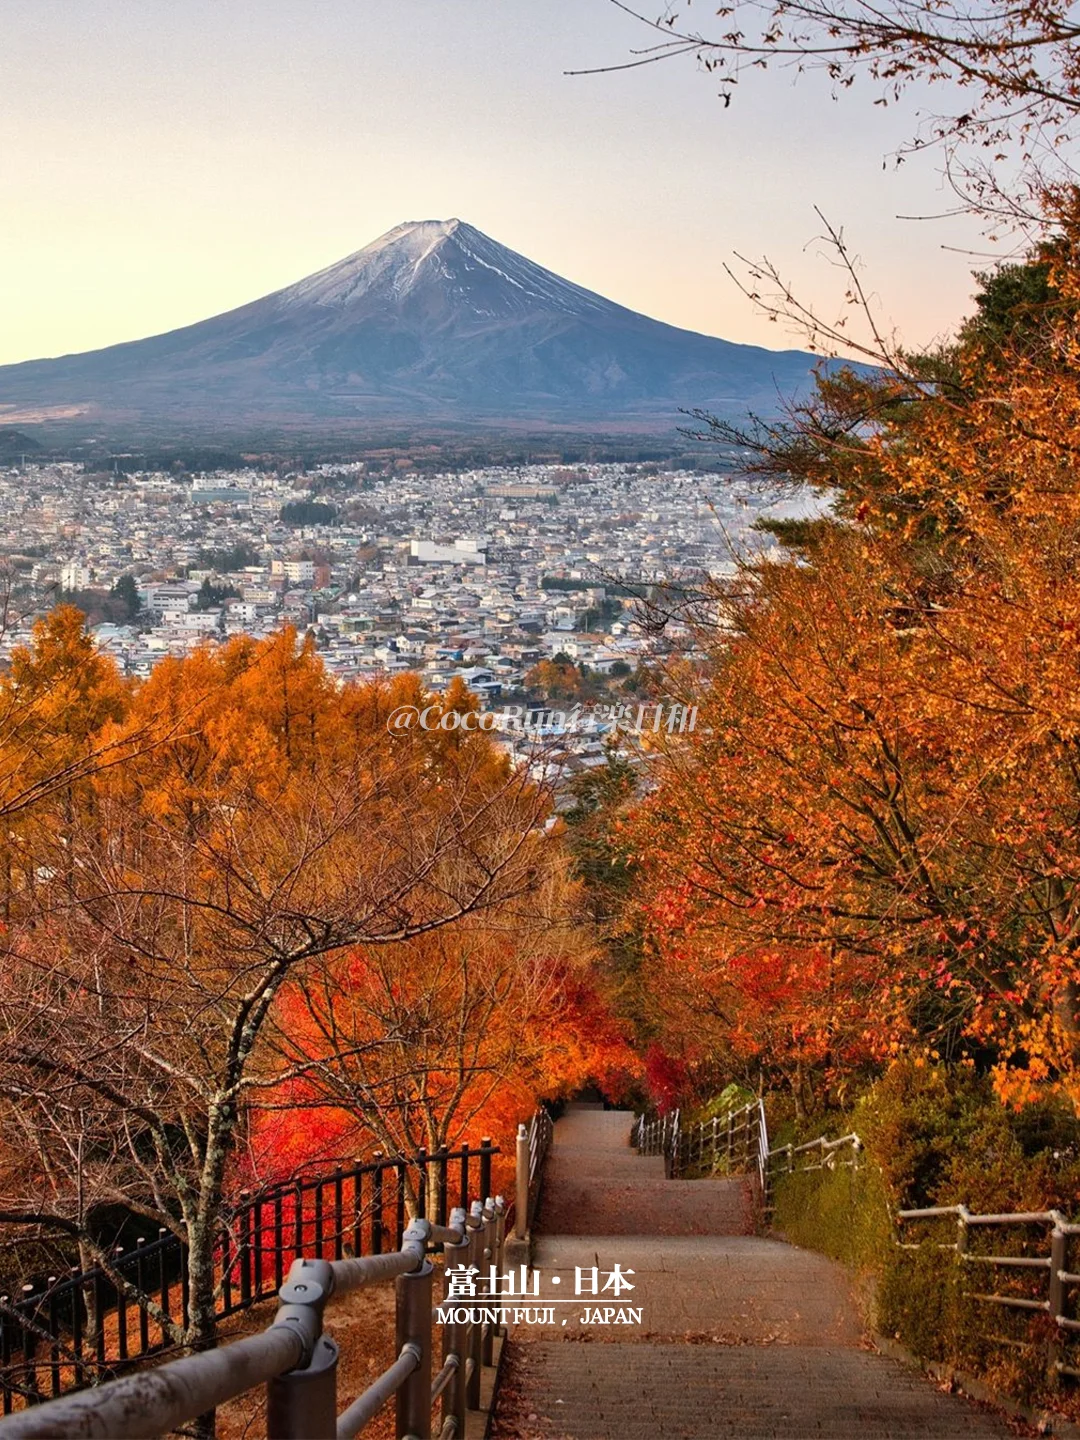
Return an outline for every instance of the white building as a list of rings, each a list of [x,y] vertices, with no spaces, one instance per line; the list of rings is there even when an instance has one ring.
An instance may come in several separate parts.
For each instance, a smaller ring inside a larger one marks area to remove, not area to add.
[[[61,567],[60,582],[61,590],[66,592],[82,590],[88,587],[92,578],[92,570],[79,560],[72,560],[67,562]]]
[[[442,545],[427,540],[411,540],[410,545],[410,552],[412,559],[424,563],[477,564],[487,564],[486,552],[488,543],[486,539],[463,538],[455,541],[452,546]]]

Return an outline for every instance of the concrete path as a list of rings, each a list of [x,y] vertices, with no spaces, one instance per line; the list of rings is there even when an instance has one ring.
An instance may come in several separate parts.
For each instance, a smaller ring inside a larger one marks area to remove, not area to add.
[[[953,1436],[984,1440],[1016,1434],[999,1416],[942,1392],[922,1376],[872,1351],[864,1339],[844,1271],[820,1255],[754,1236],[750,1189],[742,1180],[667,1181],[661,1159],[642,1159],[629,1147],[630,1114],[572,1105],[557,1124],[538,1217],[534,1259],[542,1296],[532,1306],[549,1305],[553,1323],[516,1325],[509,1341],[491,1440],[823,1440],[950,1440]],[[601,1286],[617,1264],[634,1289],[575,1296],[575,1289],[589,1289],[594,1266]]]

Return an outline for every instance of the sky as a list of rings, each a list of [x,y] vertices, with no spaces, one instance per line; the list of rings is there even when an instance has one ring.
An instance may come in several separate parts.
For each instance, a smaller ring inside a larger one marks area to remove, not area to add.
[[[950,206],[934,156],[924,154],[897,168],[888,158],[913,129],[916,102],[881,108],[865,86],[833,100],[826,79],[779,70],[752,76],[725,109],[714,81],[688,58],[616,73],[570,77],[568,70],[623,62],[649,36],[609,0],[4,0],[0,48],[0,363],[89,349],[164,331],[241,305],[345,256],[403,220],[459,217],[568,278],[658,319],[726,338],[778,348],[801,342],[757,312],[724,271],[736,254],[771,257],[822,312],[837,313],[838,276],[819,242],[815,205],[845,231],[883,324],[914,346],[945,336],[969,307],[973,251],[987,248],[970,221],[897,218],[938,214]]]

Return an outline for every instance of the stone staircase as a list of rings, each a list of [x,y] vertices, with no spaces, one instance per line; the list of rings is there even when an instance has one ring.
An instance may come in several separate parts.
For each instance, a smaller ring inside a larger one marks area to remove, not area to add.
[[[953,1440],[983,1440],[1015,1434],[999,1416],[939,1390],[924,1377],[872,1351],[862,1331],[845,1272],[820,1255],[754,1235],[751,1186],[741,1178],[687,1181],[666,1180],[661,1158],[640,1158],[628,1145],[632,1115],[589,1105],[571,1106],[556,1125],[537,1219],[533,1261],[541,1283],[539,1306],[550,1302],[552,1323],[516,1325],[507,1344],[491,1440],[825,1440]],[[615,1265],[632,1274],[632,1291],[575,1297],[576,1271],[610,1275]],[[598,1308],[641,1313],[640,1323],[595,1323]]]

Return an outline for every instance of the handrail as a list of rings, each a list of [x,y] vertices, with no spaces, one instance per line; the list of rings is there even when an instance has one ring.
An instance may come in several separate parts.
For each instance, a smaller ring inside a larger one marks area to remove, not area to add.
[[[792,1144],[770,1148],[764,1101],[760,1098],[684,1128],[678,1108],[664,1116],[636,1116],[631,1132],[631,1142],[644,1155],[664,1155],[668,1176],[675,1176],[696,1165],[710,1163],[713,1171],[724,1161],[730,1169],[740,1166],[756,1175],[767,1206],[772,1176],[778,1166],[790,1173],[847,1165],[857,1167],[862,1148],[861,1138],[854,1132],[831,1140],[823,1136],[796,1146]],[[851,1158],[840,1158],[846,1150]]]
[[[767,1204],[769,1183],[769,1156],[770,1152],[768,1130],[763,1098],[759,1097],[757,1102],[758,1108],[758,1142],[757,1165],[762,1201]]]
[[[1033,1343],[1043,1345],[1050,1379],[1080,1379],[1080,1367],[1062,1357],[1069,1340],[1080,1332],[1080,1322],[1068,1313],[1080,1283],[1080,1274],[1074,1273],[1068,1264],[1070,1239],[1080,1234],[1080,1224],[1068,1221],[1059,1210],[988,1213],[971,1212],[964,1204],[899,1210],[896,1217],[899,1226],[946,1219],[956,1220],[956,1238],[953,1243],[937,1242],[937,1249],[954,1252],[957,1266],[987,1266],[1007,1272],[1028,1272],[1041,1287],[1041,1272],[1046,1272],[1045,1293],[1011,1294],[981,1291],[963,1291],[968,1299],[995,1307],[1047,1316],[1052,1324],[1048,1334],[1043,1323]],[[1004,1255],[969,1250],[970,1230],[1015,1227],[1022,1229],[1024,1246],[1031,1245],[1031,1226],[1044,1226],[1044,1254]],[[899,1247],[906,1250],[921,1250],[921,1241],[906,1244],[897,1238]]]
[[[852,1132],[830,1140],[824,1135],[799,1145],[789,1144],[776,1147],[769,1151],[766,1163],[770,1177],[777,1171],[783,1174],[792,1174],[847,1167],[857,1170],[864,1145],[858,1134]],[[812,1159],[816,1153],[816,1164]]]
[[[420,1365],[422,1357],[415,1346],[406,1345],[395,1362],[370,1386],[338,1417],[336,1428],[337,1440],[350,1440],[366,1427]]]
[[[1080,1235],[1080,1223],[1070,1222],[1059,1210],[975,1213],[962,1203],[955,1204],[902,1209],[895,1212],[898,1249],[920,1251],[923,1241],[907,1242],[902,1239],[903,1227],[937,1221],[952,1221],[955,1226],[955,1241],[934,1240],[937,1251],[952,1252],[959,1267],[985,1267],[1011,1274],[1018,1285],[1029,1276],[1029,1293],[1001,1293],[983,1290],[962,1290],[967,1300],[1032,1316],[1048,1317],[1052,1327],[1047,1331],[1045,1318],[1031,1343],[1044,1346],[1048,1373],[1054,1383],[1063,1377],[1080,1381],[1080,1363],[1068,1363],[1063,1354],[1070,1339],[1080,1336],[1080,1321],[1069,1314],[1080,1290],[1080,1275],[1068,1266],[1070,1240]],[[846,1166],[857,1168],[863,1145],[858,1135],[853,1133],[831,1140],[821,1137],[805,1144],[781,1146],[770,1152],[769,1163],[789,1175]],[[1024,1250],[1032,1245],[1031,1227],[1043,1227],[1043,1253],[1008,1255],[970,1250],[970,1232],[1013,1227],[1022,1230]]]
[[[499,1149],[486,1137],[479,1146],[382,1156],[296,1177],[253,1192],[243,1190],[222,1211],[214,1256],[216,1313],[219,1320],[277,1295],[292,1259],[307,1253],[341,1260],[349,1251],[378,1253],[399,1246],[405,1232],[409,1181],[420,1213],[444,1222],[460,1177],[460,1204],[477,1188],[486,1196],[491,1193],[491,1160]],[[157,1237],[111,1251],[108,1266],[62,1272],[17,1294],[0,1293],[0,1407],[6,1415],[20,1399],[29,1405],[111,1379],[173,1345],[167,1326],[182,1331],[188,1323],[187,1249],[177,1233],[161,1229]],[[112,1316],[110,1325],[92,1327],[92,1317]]]
[[[552,1143],[554,1128],[550,1113],[541,1106],[534,1113],[527,1125],[523,1122],[519,1124],[516,1145],[516,1178],[514,1216],[514,1236],[523,1242],[529,1233],[538,1204],[543,1180],[545,1162]]]
[[[832,1140],[824,1136],[820,1136],[811,1141],[790,1148],[792,1153],[796,1154],[808,1152],[815,1149],[826,1151],[831,1151],[850,1145],[857,1150],[862,1147],[861,1138],[853,1132]],[[786,1151],[790,1147],[777,1147],[776,1154]]]
[[[723,1162],[731,1169],[738,1167],[756,1174],[763,1193],[767,1191],[769,1146],[767,1125],[763,1101],[759,1098],[714,1117],[685,1127],[679,1108],[662,1116],[643,1115],[635,1119],[631,1132],[631,1141],[642,1155],[663,1155],[667,1173],[672,1179],[695,1165],[709,1164],[714,1171]]]
[[[194,1355],[87,1390],[78,1391],[16,1413],[0,1421],[0,1434],[7,1440],[53,1440],[57,1437],[102,1437],[106,1440],[150,1440],[299,1364],[303,1354],[302,1339],[298,1332],[275,1327],[217,1350]]]
[[[463,1440],[466,1409],[479,1406],[480,1365],[491,1362],[494,1328],[478,1317],[444,1324],[442,1368],[432,1382],[433,1326],[439,1315],[432,1304],[433,1271],[428,1248],[441,1244],[449,1269],[451,1260],[480,1277],[476,1283],[481,1296],[491,1292],[484,1264],[497,1274],[502,1264],[506,1209],[500,1197],[453,1210],[448,1227],[420,1218],[411,1221],[398,1251],[329,1261],[304,1257],[295,1260],[279,1293],[279,1308],[270,1326],[260,1334],[27,1408],[0,1420],[0,1440],[44,1440],[48,1437],[113,1437],[117,1440],[148,1440],[266,1383],[268,1440],[291,1440],[316,1433],[351,1440],[396,1395],[398,1437],[430,1435],[432,1404],[442,1401],[442,1434]],[[337,1417],[336,1412],[337,1346],[323,1331],[323,1311],[333,1297],[393,1278],[398,1286],[397,1359]]]
[[[1080,1342],[1080,1320],[1068,1311],[1080,1305],[1080,1255],[1069,1265],[1069,1245],[1080,1233],[1080,1222],[1070,1221],[1058,1210],[975,1213],[962,1204],[902,1209],[895,1216],[898,1227],[944,1219],[956,1222],[956,1241],[936,1243],[937,1250],[955,1252],[957,1265],[987,1267],[1013,1275],[1016,1286],[1029,1276],[1028,1294],[964,1290],[970,1301],[1050,1319],[1049,1333],[1043,1318],[1032,1342],[1045,1347],[1050,1378],[1080,1380],[1080,1355],[1067,1349],[1070,1340]],[[644,1154],[663,1154],[672,1174],[711,1157],[713,1170],[723,1160],[752,1168],[750,1138],[757,1136],[756,1162],[767,1204],[772,1180],[791,1175],[859,1167],[864,1145],[855,1131],[832,1139],[823,1135],[810,1141],[769,1148],[763,1105],[760,1100],[691,1127],[681,1129],[678,1110],[666,1116],[643,1115],[635,1119],[630,1141]],[[1044,1228],[1043,1253],[1010,1255],[973,1251],[969,1245],[970,1232],[1015,1226],[1024,1231],[1025,1251],[1030,1247],[1032,1226]],[[898,1234],[896,1242],[901,1249],[918,1250],[921,1244],[903,1242]]]

